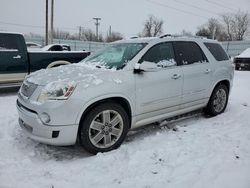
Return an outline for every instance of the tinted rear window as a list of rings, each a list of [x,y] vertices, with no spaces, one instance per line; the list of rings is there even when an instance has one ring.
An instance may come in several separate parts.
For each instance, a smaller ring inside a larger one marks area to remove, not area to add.
[[[221,61],[230,59],[228,57],[228,56],[224,50],[221,46],[222,45],[220,45],[216,43],[204,43],[205,45],[217,61]]]

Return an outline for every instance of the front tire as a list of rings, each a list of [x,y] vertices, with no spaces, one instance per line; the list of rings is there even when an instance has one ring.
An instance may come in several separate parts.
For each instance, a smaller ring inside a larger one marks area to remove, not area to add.
[[[220,85],[216,86],[211,96],[206,108],[205,109],[205,113],[211,116],[215,116],[224,112],[227,106],[229,94],[228,88],[223,84],[218,84]]]
[[[119,104],[111,102],[107,102],[96,106],[87,113],[82,122],[80,126],[79,135],[79,139],[80,145],[82,145],[84,149],[93,154],[100,152],[106,152],[110,151],[119,147],[124,140],[126,136],[129,129],[129,118],[125,110]]]

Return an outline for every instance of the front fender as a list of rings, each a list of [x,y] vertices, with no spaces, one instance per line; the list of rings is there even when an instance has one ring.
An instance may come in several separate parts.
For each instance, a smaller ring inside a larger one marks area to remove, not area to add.
[[[123,99],[127,100],[127,101],[130,106],[132,118],[134,114],[135,105],[132,102],[132,101],[129,97],[124,95],[120,93],[113,93],[111,94],[103,95],[93,98],[92,99],[87,101],[83,106],[77,116],[76,124],[79,124],[83,114],[88,107],[97,102],[103,100],[112,98],[117,97],[123,98]]]

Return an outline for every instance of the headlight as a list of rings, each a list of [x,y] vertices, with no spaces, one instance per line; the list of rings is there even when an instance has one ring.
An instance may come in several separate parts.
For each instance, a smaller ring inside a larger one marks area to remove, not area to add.
[[[48,84],[42,89],[41,93],[38,98],[37,101],[41,103],[42,103],[48,100],[65,100],[69,98],[69,97],[73,92],[76,86],[76,83],[74,82],[68,82],[56,81],[58,82],[53,82]]]

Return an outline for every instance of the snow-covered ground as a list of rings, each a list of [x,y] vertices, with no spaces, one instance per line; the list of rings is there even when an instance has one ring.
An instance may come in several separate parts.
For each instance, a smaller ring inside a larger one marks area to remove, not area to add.
[[[207,118],[200,114],[173,122],[169,125],[178,127],[176,132],[164,126],[153,125],[131,132],[120,148],[111,152],[92,156],[83,151],[79,146],[65,147],[53,147],[37,143],[27,138],[22,132],[17,123],[17,114],[15,106],[16,98],[16,93],[0,94],[0,188],[47,188],[52,187],[56,188],[111,187],[117,188],[121,187],[126,188],[142,187],[147,188],[162,187],[181,188],[250,188],[250,182],[250,72],[236,72],[233,89],[226,112],[214,118]]]

